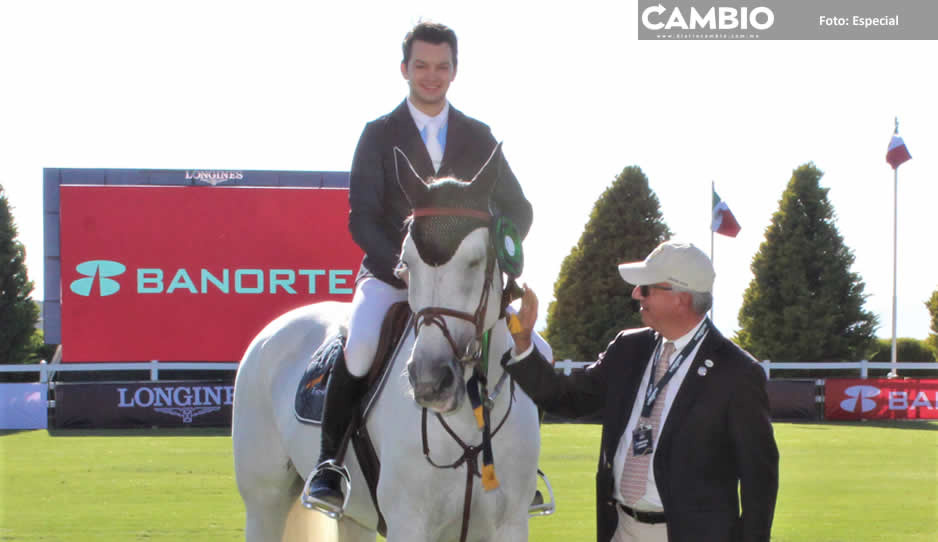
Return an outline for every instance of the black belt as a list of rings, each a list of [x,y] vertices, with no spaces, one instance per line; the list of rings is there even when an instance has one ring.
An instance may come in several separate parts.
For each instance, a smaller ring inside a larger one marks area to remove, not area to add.
[[[666,523],[666,518],[664,512],[646,512],[635,510],[620,503],[619,506],[627,515],[642,523],[651,524]]]

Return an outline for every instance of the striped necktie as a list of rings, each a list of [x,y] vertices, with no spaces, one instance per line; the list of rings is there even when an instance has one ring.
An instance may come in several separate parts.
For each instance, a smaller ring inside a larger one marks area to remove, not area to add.
[[[646,454],[638,456],[633,455],[633,450],[631,446],[623,466],[621,480],[620,491],[627,506],[633,507],[637,501],[645,495],[649,476],[649,469],[653,454]],[[659,393],[649,418],[639,417],[638,424],[648,424],[652,426],[652,446],[657,447],[661,418],[665,403],[666,385]],[[667,371],[670,361],[675,349],[673,342],[667,341],[663,346],[661,355],[654,369],[654,382],[658,382]]]

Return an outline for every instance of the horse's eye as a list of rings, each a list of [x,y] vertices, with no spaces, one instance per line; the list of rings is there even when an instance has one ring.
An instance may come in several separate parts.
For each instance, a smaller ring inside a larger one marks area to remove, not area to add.
[[[484,260],[484,258],[477,258],[479,259],[472,260],[469,264],[469,268],[471,269],[475,269],[479,267],[483,264]]]

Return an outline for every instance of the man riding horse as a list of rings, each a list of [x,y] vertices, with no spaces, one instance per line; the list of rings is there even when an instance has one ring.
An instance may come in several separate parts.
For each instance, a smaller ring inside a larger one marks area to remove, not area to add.
[[[440,23],[420,22],[404,37],[401,73],[409,87],[408,96],[393,112],[366,124],[356,149],[350,173],[350,207],[349,228],[355,241],[365,254],[356,282],[344,359],[338,359],[327,385],[318,465],[335,459],[342,438],[365,391],[365,379],[373,362],[385,313],[395,303],[408,300],[406,285],[394,272],[405,233],[404,222],[412,209],[396,180],[394,146],[402,149],[422,179],[450,176],[459,179],[472,179],[480,163],[485,163],[496,143],[488,126],[452,108],[446,98],[447,91],[457,72],[457,39],[453,30]],[[504,158],[498,153],[500,177],[492,197],[493,211],[511,220],[522,238],[528,233],[532,220],[532,208]],[[310,483],[309,498],[331,507],[342,507],[343,498],[338,471],[320,468]]]

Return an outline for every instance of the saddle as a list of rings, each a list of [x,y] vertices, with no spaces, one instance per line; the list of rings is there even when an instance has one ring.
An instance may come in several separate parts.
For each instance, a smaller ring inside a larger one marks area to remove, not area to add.
[[[343,354],[346,338],[343,334],[338,333],[325,340],[312,356],[306,370],[300,380],[296,391],[294,405],[294,414],[299,421],[306,424],[321,425],[326,387],[333,368],[336,362]],[[368,389],[360,405],[360,418],[364,420],[381,387],[385,374],[389,368],[391,358],[401,339],[412,314],[406,302],[399,302],[390,307],[383,320],[379,342],[375,357],[366,379]]]

